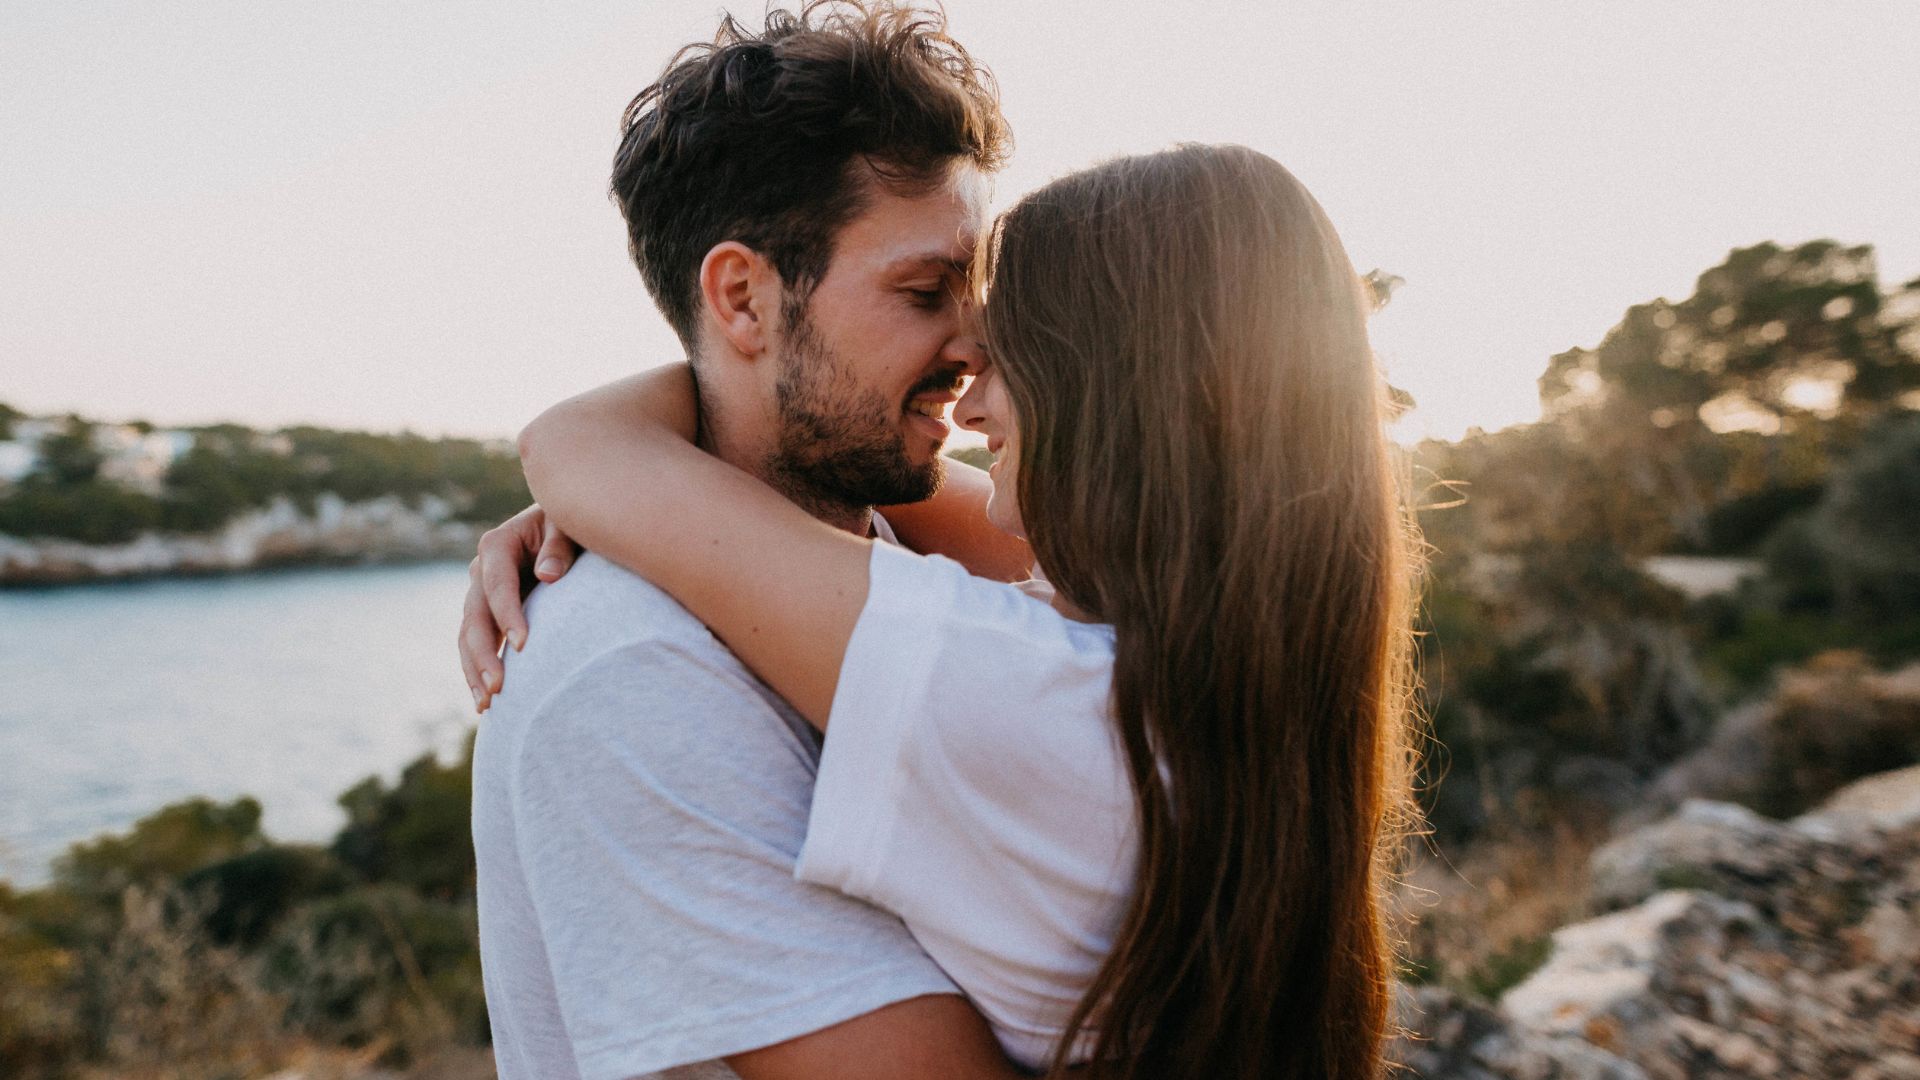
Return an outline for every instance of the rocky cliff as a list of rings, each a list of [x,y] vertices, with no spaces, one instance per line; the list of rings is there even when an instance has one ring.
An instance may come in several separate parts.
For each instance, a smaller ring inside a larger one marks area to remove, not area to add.
[[[350,503],[334,495],[321,495],[308,513],[281,497],[266,508],[238,516],[217,533],[202,535],[144,534],[127,544],[91,545],[64,540],[0,536],[0,585],[50,584],[151,575],[231,572],[287,563],[381,561],[463,556],[472,554],[481,527],[452,519],[450,506],[442,499],[427,495],[411,504],[395,496]]]
[[[1591,865],[1590,907],[1602,915],[1558,930],[1543,965],[1491,1005],[1435,988],[1412,988],[1403,995],[1404,1023],[1419,1037],[1400,1043],[1395,1056],[1420,1077],[1466,1080],[1671,1080],[1695,1077],[1829,1077],[1863,1080],[1920,1079],[1920,766],[1871,777],[1843,789],[1810,812],[1786,821],[1770,820],[1735,804],[1692,799],[1670,817],[1619,837],[1596,852]]]

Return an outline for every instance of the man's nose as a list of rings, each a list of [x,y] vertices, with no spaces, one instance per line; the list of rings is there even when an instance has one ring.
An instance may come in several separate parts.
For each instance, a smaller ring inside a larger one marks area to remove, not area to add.
[[[977,374],[984,364],[985,352],[977,319],[967,314],[962,319],[957,330],[947,341],[941,352],[941,359],[963,365],[967,375]]]
[[[985,413],[981,405],[983,390],[986,380],[976,376],[952,408],[951,415],[955,422],[966,429],[979,430],[984,423]]]

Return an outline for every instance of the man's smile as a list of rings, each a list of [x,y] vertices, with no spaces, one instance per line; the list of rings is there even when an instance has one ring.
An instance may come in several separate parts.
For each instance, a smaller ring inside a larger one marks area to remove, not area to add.
[[[942,372],[918,385],[910,395],[903,408],[911,423],[923,426],[936,442],[944,442],[950,431],[947,416],[948,407],[958,399],[963,376],[950,372]]]

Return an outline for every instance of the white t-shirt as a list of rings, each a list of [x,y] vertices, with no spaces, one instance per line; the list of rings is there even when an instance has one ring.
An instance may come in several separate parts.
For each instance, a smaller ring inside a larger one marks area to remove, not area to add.
[[[869,595],[848,646],[830,716],[805,842],[794,874],[802,881],[827,885],[898,914],[925,950],[984,1013],[1008,1055],[1029,1068],[1045,1065],[1086,987],[1109,952],[1131,888],[1138,856],[1135,803],[1109,705],[1115,640],[1111,626],[1074,622],[1019,588],[974,577],[956,562],[875,544],[871,555]]]
[[[508,652],[506,686],[480,726],[474,757],[473,819],[482,968],[500,1080],[719,1080],[736,1075],[717,1059],[800,1036],[920,995],[953,992],[953,986],[894,916],[843,894],[795,880],[820,744],[813,729],[749,672],[697,619],[655,586],[587,552],[563,579],[535,590],[526,607],[532,630],[523,653]]]

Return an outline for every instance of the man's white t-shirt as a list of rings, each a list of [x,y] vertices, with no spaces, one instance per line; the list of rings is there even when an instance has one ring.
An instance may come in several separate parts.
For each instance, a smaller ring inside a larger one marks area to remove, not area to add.
[[[953,561],[875,543],[871,554],[869,595],[850,641],[838,683],[796,877],[872,902],[900,916],[919,943],[983,1012],[1010,1056],[1027,1067],[1044,1066],[1111,945],[1133,884],[1138,855],[1135,801],[1110,708],[1114,645],[1112,626],[1074,622],[1020,588],[974,577]]]
[[[795,877],[820,744],[816,733],[681,606],[644,580],[589,553],[559,582],[536,589],[526,608],[532,629],[525,651],[508,655],[505,687],[480,727],[475,751],[473,819],[482,964],[498,1070],[502,1080],[623,1080],[637,1076],[705,1080],[735,1075],[717,1059],[800,1036],[912,997],[954,990],[895,916]]]

